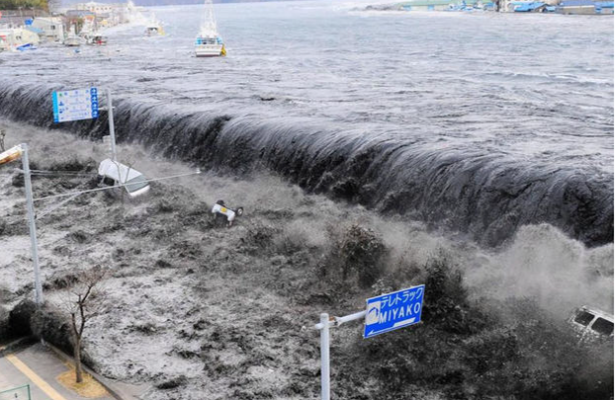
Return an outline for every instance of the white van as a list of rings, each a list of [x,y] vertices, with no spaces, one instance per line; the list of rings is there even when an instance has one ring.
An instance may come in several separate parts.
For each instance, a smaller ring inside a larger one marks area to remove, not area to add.
[[[614,319],[613,315],[600,310],[588,308],[587,306],[582,306],[569,318],[569,322],[580,335],[581,337],[580,341],[591,341],[602,338],[613,338],[614,324]]]
[[[111,159],[105,159],[100,164],[98,170],[98,174],[103,184],[110,186],[123,186],[130,197],[133,198],[144,194],[148,192],[150,188],[149,183],[142,173],[132,168]]]

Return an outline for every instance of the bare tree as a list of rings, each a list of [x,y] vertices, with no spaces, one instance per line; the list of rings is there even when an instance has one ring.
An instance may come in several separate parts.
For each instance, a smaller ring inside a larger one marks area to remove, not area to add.
[[[82,375],[81,352],[83,334],[87,324],[94,318],[105,312],[106,305],[104,299],[104,294],[99,287],[101,282],[107,274],[107,270],[97,266],[85,272],[79,277],[79,282],[70,290],[70,297],[67,303],[67,307],[71,318],[71,332],[72,334],[76,375],[76,382],[81,383],[83,379]]]

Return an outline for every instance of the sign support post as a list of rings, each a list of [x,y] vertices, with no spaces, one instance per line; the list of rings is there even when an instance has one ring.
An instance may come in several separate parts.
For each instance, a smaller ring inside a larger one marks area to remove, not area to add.
[[[35,283],[35,296],[36,304],[40,306],[43,301],[43,297],[41,280],[38,254],[36,229],[31,180],[31,174],[29,165],[28,150],[27,144],[23,143],[20,145],[23,151],[22,158],[26,196],[28,220],[31,243],[32,260],[34,265]]]
[[[331,327],[335,327],[347,322],[365,317],[367,312],[365,310],[360,312],[343,317],[334,317],[334,320],[330,320],[328,313],[322,313],[320,316],[320,323],[315,325],[314,328],[320,331],[321,359],[321,396],[322,400],[330,400],[330,336],[329,332]]]
[[[321,359],[321,396],[322,400],[330,400],[330,369],[329,352],[330,348],[329,339],[329,315],[326,313],[321,313],[320,318],[322,328],[320,329]]]
[[[321,361],[321,400],[330,400],[330,341],[329,332],[330,328],[339,326],[347,322],[363,318],[365,319],[364,334],[365,339],[387,332],[420,323],[423,304],[425,284],[371,298],[366,300],[366,310],[342,317],[335,317],[331,319],[327,313],[320,314],[320,322],[313,327],[320,331]]]
[[[112,161],[116,162],[116,145],[114,125],[112,98],[111,89],[107,88],[108,112],[108,119],[110,136]]]

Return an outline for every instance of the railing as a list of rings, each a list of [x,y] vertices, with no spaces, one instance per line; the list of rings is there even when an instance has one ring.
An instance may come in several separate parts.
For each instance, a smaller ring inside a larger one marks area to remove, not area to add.
[[[27,384],[25,385],[0,391],[0,400],[31,400],[31,395],[30,386],[31,385]]]

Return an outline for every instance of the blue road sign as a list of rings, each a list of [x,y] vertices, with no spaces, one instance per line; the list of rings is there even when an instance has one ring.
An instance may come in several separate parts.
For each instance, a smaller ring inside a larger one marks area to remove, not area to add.
[[[364,338],[368,338],[383,333],[398,329],[415,324],[421,321],[421,315],[425,288],[425,284],[413,287],[367,299],[367,311],[365,319]]]
[[[94,87],[93,88],[74,90],[53,92],[52,95],[54,123],[95,118],[99,117],[99,106],[98,89]]]

